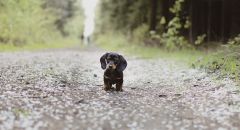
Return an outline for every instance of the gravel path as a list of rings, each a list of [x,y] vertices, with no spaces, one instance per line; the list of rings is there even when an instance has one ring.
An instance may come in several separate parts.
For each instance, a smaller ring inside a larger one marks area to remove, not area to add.
[[[29,129],[43,130],[47,129],[52,130],[109,130],[113,129],[128,130],[175,130],[179,129],[184,130],[189,129],[208,130],[217,129],[221,130],[228,129],[240,129],[240,88],[235,83],[228,79],[218,79],[198,70],[190,69],[183,64],[161,59],[143,59],[131,57],[125,57],[128,62],[128,66],[124,73],[124,92],[106,92],[102,90],[102,82],[103,71],[100,67],[99,58],[105,52],[93,50],[89,51],[65,50],[57,51],[6,53],[0,53],[0,130],[16,130]]]

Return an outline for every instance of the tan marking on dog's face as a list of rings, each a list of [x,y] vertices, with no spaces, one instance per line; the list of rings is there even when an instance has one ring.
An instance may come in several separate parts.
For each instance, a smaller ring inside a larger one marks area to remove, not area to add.
[[[117,67],[115,64],[111,64],[112,67],[111,69],[115,70]],[[109,64],[107,64],[107,68],[109,68],[111,68],[109,66],[111,65]]]
[[[116,69],[116,65],[114,63],[112,66],[112,69],[116,70],[114,69]]]

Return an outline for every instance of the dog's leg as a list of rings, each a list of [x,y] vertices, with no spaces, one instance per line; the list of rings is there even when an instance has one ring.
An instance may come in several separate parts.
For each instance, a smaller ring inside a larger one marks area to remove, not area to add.
[[[109,91],[111,89],[111,85],[109,84],[104,84],[104,89],[105,91]]]
[[[104,89],[105,91],[109,91],[110,90],[112,86],[108,80],[106,79],[104,79]]]
[[[123,83],[122,79],[121,81],[116,84],[116,91],[123,91],[122,87]]]

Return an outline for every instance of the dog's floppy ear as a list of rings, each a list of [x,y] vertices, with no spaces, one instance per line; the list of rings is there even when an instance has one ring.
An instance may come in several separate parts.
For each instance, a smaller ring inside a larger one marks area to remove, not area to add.
[[[108,53],[105,53],[100,59],[101,67],[102,69],[106,69],[106,60]]]
[[[127,62],[122,55],[119,55],[119,58],[120,62],[117,66],[117,70],[120,71],[124,71],[127,66]]]

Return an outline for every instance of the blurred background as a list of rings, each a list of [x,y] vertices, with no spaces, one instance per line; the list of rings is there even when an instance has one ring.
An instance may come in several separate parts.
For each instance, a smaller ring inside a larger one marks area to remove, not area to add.
[[[17,50],[17,48],[27,48],[29,49],[55,47],[62,46],[66,47],[76,41],[83,31],[83,13],[80,0],[33,0],[0,0],[0,50]]]
[[[124,0],[120,1],[106,0],[38,0],[33,1],[29,0],[0,0],[0,37],[1,49],[3,45],[20,46],[24,46],[30,44],[53,44],[56,42],[60,44],[62,42],[67,44],[67,41],[61,41],[64,39],[73,40],[68,42],[72,43],[82,39],[83,37],[91,39],[93,31],[97,40],[103,40],[104,35],[111,39],[108,35],[118,35],[119,38],[122,34],[127,43],[125,44],[141,44],[160,47],[170,50],[175,50],[192,47],[193,48],[215,46],[216,43],[227,44],[229,40],[237,37],[240,31],[240,2],[237,0],[231,0],[229,1],[223,0],[151,0],[147,1],[143,0]],[[96,25],[96,30],[93,26]]]
[[[165,0],[151,0],[147,1],[143,0],[124,0],[120,1],[106,0],[101,0],[100,5],[100,11],[98,11],[100,16],[96,21],[101,23],[98,24],[101,32],[100,34],[107,34],[105,33],[115,34],[116,30],[126,36],[127,39],[131,41],[130,43],[143,44],[152,46],[156,46],[170,50],[177,50],[185,48],[200,48],[202,47],[207,48],[210,46],[216,46],[216,44],[227,44],[230,39],[238,36],[240,29],[240,2],[237,0]]]
[[[221,66],[232,71],[236,71],[239,66],[238,59],[240,56],[239,52],[240,40],[240,0],[123,0],[119,1],[109,0],[18,0],[0,0],[0,51],[31,50],[36,50],[46,48],[72,48],[77,46],[82,47],[87,45],[91,45],[113,51],[119,50],[145,57],[158,57],[162,55],[167,56],[186,58],[193,57],[195,60],[202,56],[207,57],[200,62],[209,68],[217,69]],[[192,66],[201,66],[199,62]]]

